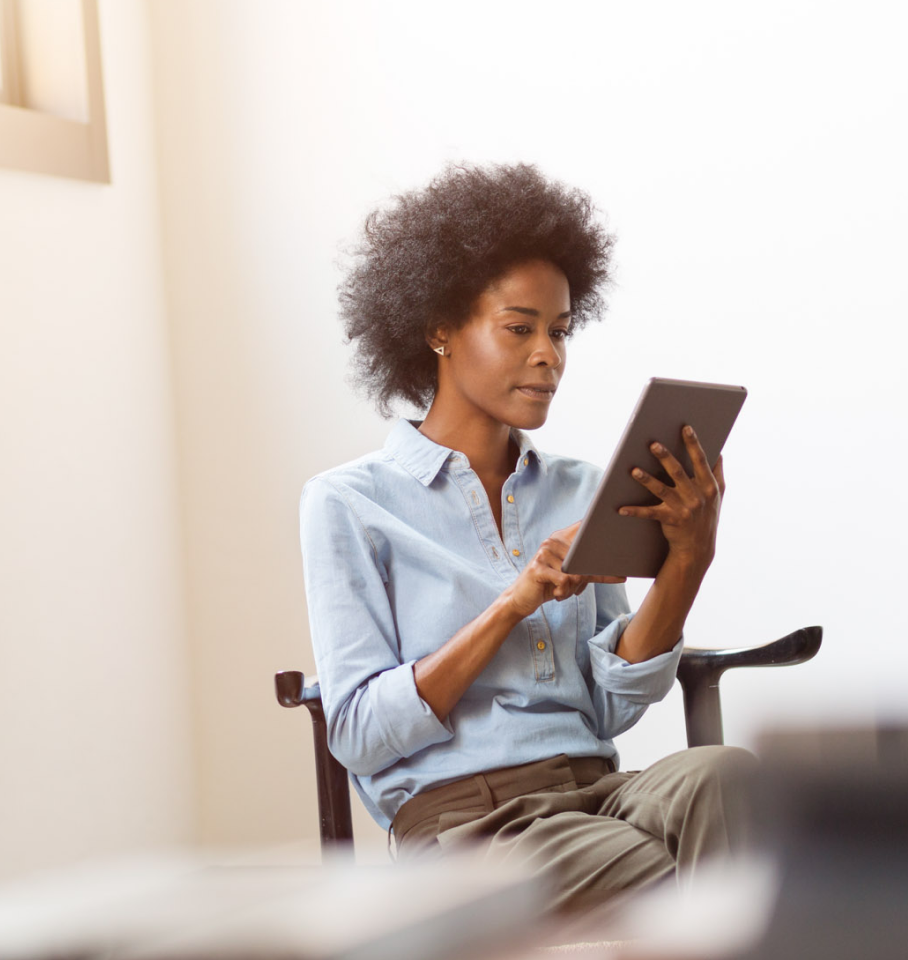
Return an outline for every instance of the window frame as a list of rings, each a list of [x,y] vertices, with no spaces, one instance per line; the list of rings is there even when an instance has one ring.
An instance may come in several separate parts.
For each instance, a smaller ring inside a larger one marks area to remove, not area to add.
[[[0,0],[0,42],[2,46],[3,90],[4,102],[0,103],[0,167],[110,184],[110,175],[102,74],[97,0],[81,0],[86,66],[88,121],[82,122],[57,117],[21,106],[20,68],[16,23],[17,0]]]

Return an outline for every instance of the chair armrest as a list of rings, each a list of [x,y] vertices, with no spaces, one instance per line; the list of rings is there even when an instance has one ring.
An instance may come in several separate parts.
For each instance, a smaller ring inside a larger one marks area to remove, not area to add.
[[[719,679],[727,669],[743,666],[778,666],[799,664],[811,659],[819,650],[822,639],[822,627],[813,626],[803,628],[777,640],[754,647],[722,649],[685,648],[678,669],[678,678],[683,690],[688,743],[690,747],[723,743],[721,708],[719,696]]]
[[[701,648],[684,648],[679,674],[683,668],[688,673],[723,671],[737,666],[774,666],[800,664],[809,660],[820,650],[823,631],[819,625],[800,629],[786,636],[768,643],[744,648],[711,649]]]
[[[281,706],[289,708],[305,705],[309,707],[316,702],[321,705],[321,694],[318,679],[312,678],[307,686],[304,673],[300,671],[282,671],[275,674],[276,697]]]

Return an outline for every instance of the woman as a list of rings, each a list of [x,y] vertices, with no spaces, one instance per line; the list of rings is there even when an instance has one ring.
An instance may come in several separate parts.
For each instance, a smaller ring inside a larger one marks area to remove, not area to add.
[[[724,484],[721,461],[710,467],[692,430],[683,437],[695,471],[690,477],[665,447],[653,447],[673,485],[636,470],[636,479],[660,500],[656,507],[625,507],[626,514],[661,523],[670,551],[637,613],[631,616],[620,578],[566,575],[560,567],[601,475],[591,464],[539,453],[524,432],[543,425],[564,372],[568,340],[582,324],[601,315],[613,241],[584,193],[547,180],[532,166],[450,167],[422,191],[407,193],[371,216],[340,293],[347,334],[356,344],[359,376],[385,414],[397,398],[428,410],[421,421],[399,420],[382,450],[320,475],[305,485],[301,507],[303,553],[313,641],[333,754],[349,769],[358,792],[379,823],[392,826],[400,857],[435,856],[471,842],[546,874],[555,885],[554,910],[593,913],[617,894],[696,867],[708,855],[726,853],[739,842],[741,815],[736,778],[751,759],[744,751],[721,747],[682,751],[639,773],[618,772],[614,739],[671,688],[680,655],[683,625],[712,557]]]

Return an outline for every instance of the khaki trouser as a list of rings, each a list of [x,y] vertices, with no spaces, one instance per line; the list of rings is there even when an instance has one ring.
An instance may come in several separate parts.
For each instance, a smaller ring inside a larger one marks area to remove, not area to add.
[[[640,772],[613,772],[611,763],[598,758],[569,758],[563,755],[535,763],[488,772],[421,793],[403,805],[393,822],[399,858],[436,857],[467,846],[527,867],[547,879],[552,891],[551,909],[556,913],[595,916],[610,900],[673,874],[681,879],[692,876],[704,859],[733,852],[744,842],[747,817],[746,782],[757,760],[740,748],[713,746],[688,749],[668,756]]]

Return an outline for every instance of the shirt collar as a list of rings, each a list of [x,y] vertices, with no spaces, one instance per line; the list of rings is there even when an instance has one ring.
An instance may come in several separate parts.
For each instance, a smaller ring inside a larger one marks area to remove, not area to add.
[[[431,440],[419,431],[418,427],[421,422],[401,419],[393,428],[385,443],[385,449],[398,463],[425,486],[429,486],[437,476],[443,465],[458,452],[440,445]],[[518,471],[522,470],[530,461],[535,459],[544,473],[548,471],[545,459],[522,431],[512,427],[511,435],[520,449],[520,457],[517,467]]]
[[[527,435],[522,431],[516,428],[511,428],[511,436],[518,445],[520,450],[518,465],[518,471],[523,469],[535,458],[543,474],[547,474],[547,464],[545,456],[539,452]]]

